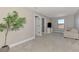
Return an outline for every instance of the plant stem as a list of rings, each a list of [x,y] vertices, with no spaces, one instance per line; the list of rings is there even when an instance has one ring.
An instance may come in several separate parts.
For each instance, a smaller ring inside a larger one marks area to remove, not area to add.
[[[8,19],[7,25],[7,29],[5,34],[5,38],[4,47],[6,45],[7,41],[7,37],[9,29],[9,21]]]
[[[5,38],[4,47],[6,44],[8,32],[8,27],[7,30],[5,34]]]

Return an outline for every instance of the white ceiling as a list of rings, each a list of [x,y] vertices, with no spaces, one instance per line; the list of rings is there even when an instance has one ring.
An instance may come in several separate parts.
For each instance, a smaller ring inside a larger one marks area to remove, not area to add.
[[[46,16],[51,17],[60,17],[70,15],[75,14],[79,8],[77,7],[32,7],[34,8],[30,8],[33,10]]]

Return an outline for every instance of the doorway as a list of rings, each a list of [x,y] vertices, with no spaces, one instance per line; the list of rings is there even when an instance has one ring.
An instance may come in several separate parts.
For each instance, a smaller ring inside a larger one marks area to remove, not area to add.
[[[42,36],[42,29],[41,31],[42,26],[41,23],[42,25],[41,17],[39,16],[35,16],[35,36]]]
[[[44,23],[45,25],[44,18],[42,18],[42,33],[46,32],[45,31],[44,27],[45,29],[45,27]]]

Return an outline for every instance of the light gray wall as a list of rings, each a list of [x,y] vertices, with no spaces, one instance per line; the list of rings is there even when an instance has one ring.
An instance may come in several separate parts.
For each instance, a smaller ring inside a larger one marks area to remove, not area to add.
[[[77,13],[75,15],[75,28],[79,30],[79,11],[77,11]]]
[[[65,20],[65,29],[69,27],[74,28],[74,15],[70,15],[62,18],[66,19]]]
[[[56,32],[63,32],[64,30],[64,29],[62,30],[57,28],[58,23],[57,25],[58,18],[59,19],[64,19],[65,21],[65,25],[64,23],[65,27],[65,30],[68,26],[69,27],[74,28],[74,15],[70,15],[68,16],[62,17],[52,18],[53,22],[52,21],[53,25],[53,30]]]

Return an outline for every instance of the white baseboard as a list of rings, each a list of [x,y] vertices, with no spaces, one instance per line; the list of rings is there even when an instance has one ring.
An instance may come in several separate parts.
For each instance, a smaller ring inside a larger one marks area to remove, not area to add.
[[[22,41],[15,43],[10,45],[10,48],[14,47],[18,45],[29,41],[35,39],[35,37],[31,37],[31,38],[26,39]]]

